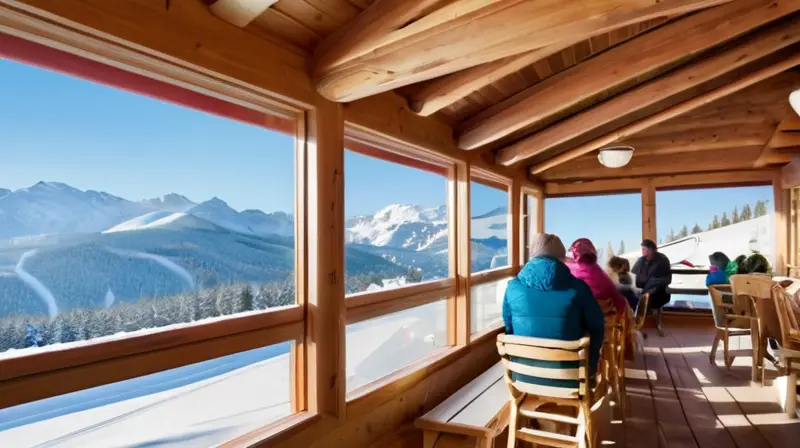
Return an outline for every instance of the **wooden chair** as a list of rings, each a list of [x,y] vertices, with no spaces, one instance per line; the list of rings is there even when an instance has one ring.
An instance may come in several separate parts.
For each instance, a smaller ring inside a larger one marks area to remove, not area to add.
[[[709,292],[711,297],[712,313],[717,331],[712,344],[709,359],[710,364],[715,364],[717,349],[721,339],[723,346],[723,356],[726,369],[730,370],[732,364],[735,357],[729,355],[729,336],[752,336],[752,320],[757,324],[758,319],[754,301],[745,296],[732,294],[731,285],[710,285]]]
[[[626,394],[625,383],[625,361],[628,326],[628,317],[615,312],[611,315],[606,315],[605,338],[603,347],[602,368],[603,375],[598,386],[601,390],[607,390],[620,410],[625,415]]]
[[[637,305],[634,316],[634,330],[639,331],[644,325],[646,320],[650,297],[649,293],[644,293],[641,297],[639,302]]]
[[[509,418],[508,448],[515,448],[517,439],[547,446],[568,447],[593,447],[596,438],[591,420],[592,406],[601,404],[603,394],[598,394],[590,386],[589,369],[589,337],[574,341],[565,341],[507,335],[500,334],[497,343],[502,362],[505,368],[505,381],[511,394]],[[567,435],[552,431],[521,426],[521,418],[531,419],[540,422],[575,426],[575,435]],[[514,378],[514,374],[523,375],[546,379],[565,380],[574,380],[578,387],[563,387],[547,386],[524,382]],[[522,360],[549,361],[577,361],[580,366],[572,368],[551,368],[531,366],[520,362]],[[553,405],[568,408],[575,412],[566,415],[560,412],[547,411],[547,407]],[[599,400],[595,400],[595,395],[599,395]]]
[[[796,394],[797,373],[800,372],[800,368],[792,365],[800,360],[800,326],[789,302],[791,298],[781,285],[775,284],[772,289],[773,297],[781,331],[781,336],[779,340],[779,360],[780,378],[776,382],[778,387],[780,404],[789,416],[796,419],[796,411],[797,407]]]
[[[779,331],[775,310],[772,299],[772,287],[777,284],[768,275],[754,274],[738,274],[730,277],[731,289],[735,300],[750,300],[753,305],[753,310],[751,322],[751,335],[753,355],[752,360],[752,382],[764,382],[765,370],[763,366],[763,360],[766,356],[766,340],[768,336],[776,337]]]

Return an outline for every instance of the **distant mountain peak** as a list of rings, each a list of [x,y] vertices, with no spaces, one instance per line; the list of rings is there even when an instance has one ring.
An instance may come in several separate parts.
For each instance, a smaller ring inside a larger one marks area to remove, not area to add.
[[[475,216],[471,219],[482,219],[490,217],[504,215],[508,214],[508,208],[504,205],[491,210],[490,211],[478,216]]]
[[[185,196],[175,193],[169,193],[164,196],[143,200],[142,203],[161,209],[177,212],[181,212],[196,205],[195,203]]]

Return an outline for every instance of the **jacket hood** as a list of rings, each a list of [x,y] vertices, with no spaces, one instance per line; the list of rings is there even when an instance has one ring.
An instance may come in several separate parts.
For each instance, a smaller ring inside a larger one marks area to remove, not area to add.
[[[571,285],[574,278],[569,269],[565,264],[551,257],[545,256],[539,256],[530,260],[519,273],[518,280],[524,285],[529,288],[540,291],[561,290],[568,289]]]

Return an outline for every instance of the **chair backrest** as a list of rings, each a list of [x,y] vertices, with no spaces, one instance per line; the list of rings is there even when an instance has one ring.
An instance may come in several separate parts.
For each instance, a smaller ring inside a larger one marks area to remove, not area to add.
[[[708,288],[711,301],[711,306],[714,323],[717,328],[724,329],[725,327],[725,319],[726,309],[723,307],[724,303],[722,287],[726,287],[730,290],[730,285],[710,285]]]
[[[733,294],[737,300],[746,297],[750,298],[756,311],[755,312],[760,320],[764,330],[765,336],[780,339],[781,332],[772,292],[773,286],[777,284],[769,275],[763,274],[738,274],[730,277]]]
[[[536,395],[540,397],[561,400],[580,400],[589,398],[588,382],[589,378],[589,338],[585,337],[578,340],[568,341],[500,334],[497,339],[498,350],[505,369],[505,380],[513,396],[524,394]],[[513,373],[544,379],[559,380],[571,380],[577,382],[578,387],[545,386],[526,382],[514,378]],[[521,360],[540,361],[578,361],[578,367],[570,368],[557,368],[541,367],[525,364]]]
[[[776,283],[772,289],[776,312],[779,322],[781,337],[781,345],[790,347],[789,336],[792,332],[800,332],[800,327],[789,302],[791,299],[785,289]]]

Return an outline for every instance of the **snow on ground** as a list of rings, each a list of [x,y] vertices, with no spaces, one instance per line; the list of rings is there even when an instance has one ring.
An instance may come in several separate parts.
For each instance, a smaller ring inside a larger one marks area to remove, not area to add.
[[[280,344],[211,360],[129,380],[0,410],[0,447],[104,447],[112,448],[154,446],[165,447],[202,447],[215,446],[289,414],[290,374],[288,344]],[[438,328],[438,322],[446,324],[446,307],[443,301],[347,326],[347,386],[349,390],[379,378],[417,359],[445,343],[444,328]],[[17,350],[23,352],[63,349],[88,343],[57,344],[47,347]],[[115,335],[104,340],[125,336]],[[164,330],[152,329],[141,332]]]
[[[142,215],[119,224],[104,231],[101,233],[110,233],[158,228],[169,228],[174,229],[181,228],[188,228],[214,230],[214,226],[211,222],[182,212],[155,211]]]

